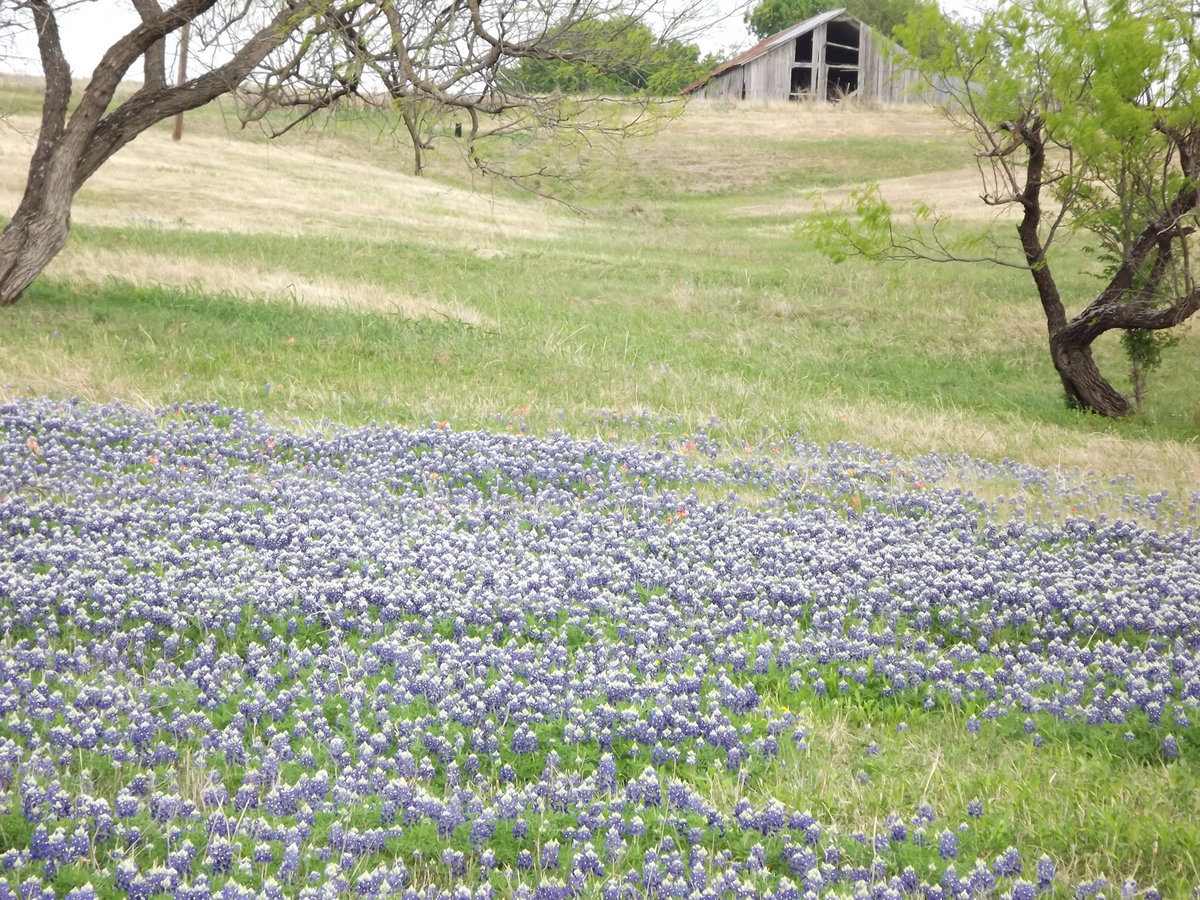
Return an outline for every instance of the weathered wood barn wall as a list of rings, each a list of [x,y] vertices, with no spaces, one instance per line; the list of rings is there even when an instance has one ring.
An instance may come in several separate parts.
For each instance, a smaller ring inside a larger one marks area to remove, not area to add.
[[[714,70],[703,79],[684,89],[686,93],[709,99],[729,101],[782,99],[828,101],[853,99],[886,103],[929,102],[936,97],[915,71],[903,65],[904,51],[841,8],[825,12],[781,31]]]

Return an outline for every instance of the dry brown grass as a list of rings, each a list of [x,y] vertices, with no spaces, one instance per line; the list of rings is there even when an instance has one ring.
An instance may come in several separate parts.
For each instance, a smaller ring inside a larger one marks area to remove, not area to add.
[[[973,456],[990,459],[1013,458],[1031,465],[1081,476],[1089,474],[1104,482],[1134,473],[1140,485],[1166,489],[1182,497],[1200,489],[1200,446],[1169,441],[1140,441],[1105,433],[1079,433],[1055,425],[1016,417],[998,426],[994,416],[978,417],[965,410],[926,406],[908,409],[896,404],[858,400],[850,405],[831,398],[811,405],[809,412],[811,420],[825,432],[834,421],[844,430],[844,439],[885,448],[901,456],[943,451],[948,447],[966,447]]]
[[[866,138],[882,138],[889,137],[933,140],[950,137],[954,132],[945,119],[934,110],[918,105],[877,106],[817,104],[774,101],[732,104],[692,101],[685,114],[670,125],[672,135],[692,141],[711,139],[720,141],[727,146],[730,139],[797,138],[816,140],[845,137]]]
[[[253,234],[312,234],[353,237],[359,240],[410,240],[439,246],[449,242],[460,245],[464,237],[480,247],[513,239],[551,236],[567,225],[556,210],[483,194],[407,174],[389,153],[386,165],[324,153],[315,141],[266,142],[219,134],[189,133],[177,144],[162,127],[146,132],[107,162],[78,194],[72,218],[80,223],[121,227],[152,223],[160,227]],[[19,201],[37,124],[31,116],[12,116],[0,126],[0,207],[13,209]]]
[[[93,282],[101,272],[103,277],[120,279],[141,286],[159,285],[196,286],[209,293],[223,293],[269,300],[283,299],[307,305],[351,308],[386,312],[408,318],[446,318],[477,326],[490,324],[490,320],[476,310],[452,300],[441,300],[431,297],[413,297],[386,285],[327,278],[304,278],[284,269],[267,269],[251,263],[224,265],[183,257],[177,258],[141,253],[85,250],[69,244],[48,268],[48,274],[80,283]]]
[[[996,208],[987,205],[981,201],[982,185],[979,172],[974,166],[967,168],[949,168],[943,171],[899,178],[877,180],[881,196],[896,210],[902,212],[912,210],[915,204],[925,204],[932,208],[940,218],[960,222],[981,223],[1016,223],[1020,211],[1013,207]],[[781,196],[778,201],[770,204],[750,204],[740,208],[745,215],[771,215],[786,214],[801,217],[819,208],[832,208],[847,201],[852,192],[867,186],[865,182],[822,190],[819,195],[809,192]]]
[[[320,235],[364,241],[402,241],[436,247],[471,246],[482,259],[502,255],[510,241],[553,236],[571,228],[574,220],[557,209],[495,197],[395,171],[395,154],[382,154],[380,164],[327,152],[331,148],[312,138],[271,143],[213,130],[215,123],[202,121],[179,142],[172,142],[165,126],[148,131],[118,153],[81,189],[73,209],[73,222],[121,228],[145,227],[244,234]],[[117,278],[140,284],[195,284],[207,290],[266,298],[287,298],[303,303],[389,311],[407,317],[445,317],[476,325],[485,324],[484,316],[452,300],[410,296],[392,286],[333,278],[309,279],[287,269],[263,268],[246,260],[230,266],[135,252],[85,252],[69,245],[49,271],[82,283]],[[0,122],[0,208],[13,209],[19,204],[38,122],[28,115],[13,115]]]
[[[839,106],[777,102],[733,105],[692,101],[683,114],[669,121],[655,137],[623,147],[631,171],[642,173],[655,172],[677,192],[707,194],[721,192],[753,192],[781,177],[786,179],[799,165],[837,168],[844,159],[844,150],[834,146],[845,140],[946,141],[954,134],[940,113],[920,106],[866,107],[850,104]],[[755,215],[790,211],[789,203],[803,203],[807,190],[789,200],[786,193],[772,199],[767,207],[747,206],[741,213]],[[812,145],[799,153],[797,145]],[[949,157],[948,167],[959,163]]]

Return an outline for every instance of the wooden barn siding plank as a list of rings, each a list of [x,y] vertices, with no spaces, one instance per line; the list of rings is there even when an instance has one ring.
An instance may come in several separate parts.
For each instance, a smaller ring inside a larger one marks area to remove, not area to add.
[[[812,87],[813,97],[822,103],[827,99],[826,94],[827,75],[826,66],[826,54],[827,28],[826,23],[822,23],[813,30],[813,83]]]
[[[744,77],[744,67],[739,66],[711,80],[703,89],[703,95],[706,99],[730,101],[737,101],[742,99],[742,88]]]
[[[872,29],[864,25],[860,29],[859,70],[858,97],[865,100],[879,100],[880,92],[881,62],[877,57],[877,49],[874,42]]]
[[[747,99],[763,100],[772,99],[786,99],[790,90],[790,81],[791,67],[796,45],[790,40],[746,64],[745,68],[747,72],[746,91]]]
[[[863,99],[887,103],[930,102],[931,92],[920,87],[922,79],[916,71],[904,64],[904,55],[893,56],[890,41],[880,36],[872,29],[864,27],[860,65],[860,95]]]
[[[770,97],[787,99],[790,93],[791,85],[791,73],[795,55],[795,41],[788,41],[771,53],[772,61],[770,69],[770,76],[772,81]]]

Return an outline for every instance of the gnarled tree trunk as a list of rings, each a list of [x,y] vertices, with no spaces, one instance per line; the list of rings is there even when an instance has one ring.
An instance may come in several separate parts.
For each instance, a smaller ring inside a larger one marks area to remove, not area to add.
[[[1113,387],[1101,373],[1094,359],[1090,342],[1082,343],[1073,340],[1069,330],[1064,329],[1051,335],[1050,342],[1051,357],[1063,384],[1068,404],[1074,408],[1110,417],[1122,417],[1133,412],[1133,407],[1125,396]]]
[[[72,180],[62,167],[62,149],[67,129],[66,114],[72,91],[71,74],[62,50],[55,13],[47,0],[35,0],[30,5],[36,27],[45,83],[41,122],[24,194],[17,210],[0,235],[0,306],[12,305],[65,244],[70,222],[70,207],[74,192]]]
[[[11,305],[19,299],[24,291],[45,268],[66,243],[70,221],[70,207],[73,193],[59,193],[54,196],[36,195],[23,200],[21,206],[0,235],[0,306]]]

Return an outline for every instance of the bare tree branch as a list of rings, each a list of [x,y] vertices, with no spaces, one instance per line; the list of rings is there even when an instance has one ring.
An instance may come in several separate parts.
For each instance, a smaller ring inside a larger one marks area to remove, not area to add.
[[[151,46],[144,55],[144,70],[143,87],[153,90],[164,87],[166,83],[166,47],[165,40],[160,39]],[[162,15],[162,9],[157,0],[133,0],[133,4],[140,16],[143,23],[151,22],[157,17]]]

